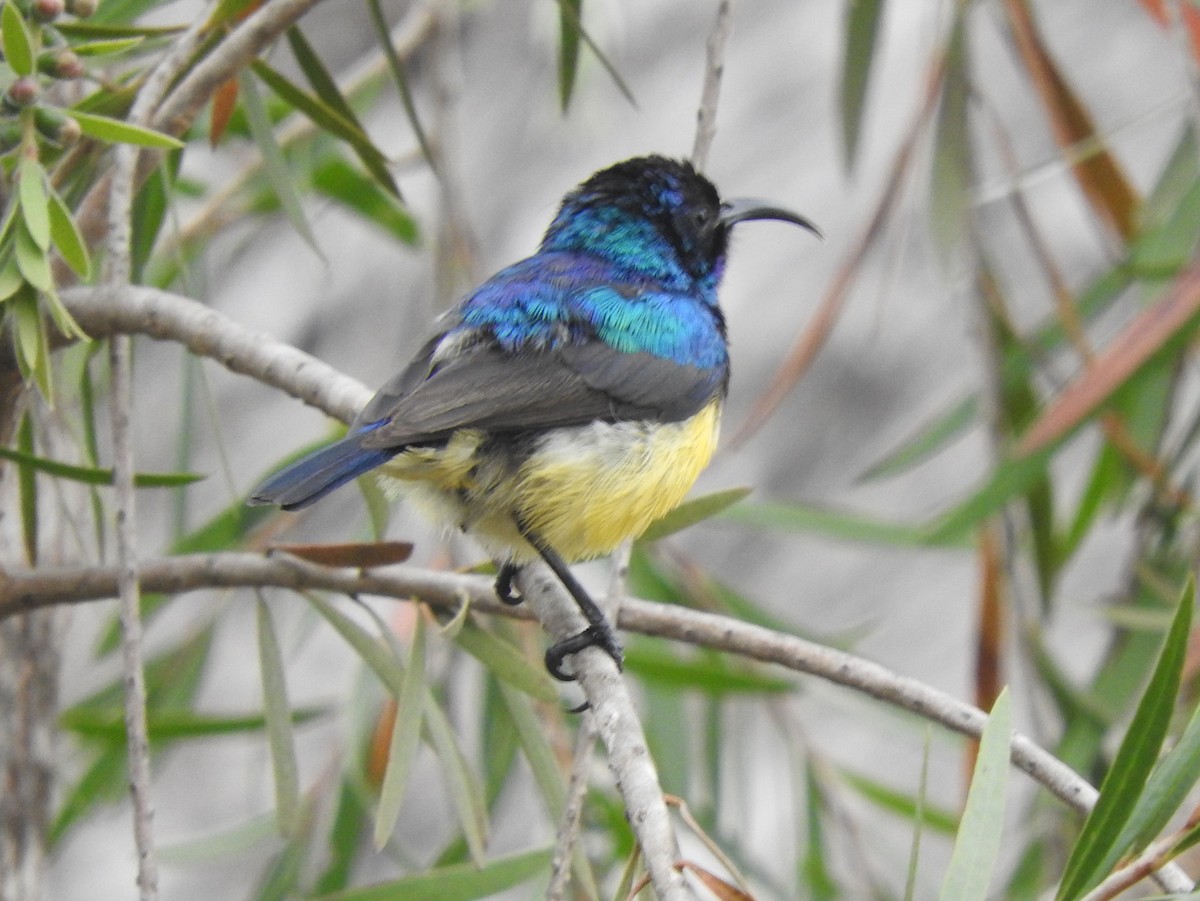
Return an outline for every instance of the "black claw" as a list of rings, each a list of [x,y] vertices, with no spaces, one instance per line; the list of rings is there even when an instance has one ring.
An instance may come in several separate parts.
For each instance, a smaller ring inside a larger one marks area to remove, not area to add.
[[[586,629],[554,644],[545,652],[545,664],[550,674],[555,678],[563,682],[575,681],[577,676],[573,673],[564,670],[562,665],[566,657],[577,653],[588,647],[596,646],[608,653],[620,670],[623,665],[623,648],[610,627],[606,624],[602,626],[590,626]]]
[[[522,601],[520,594],[514,588],[514,580],[519,571],[519,567],[510,562],[506,562],[501,565],[495,583],[495,592],[501,602],[511,606],[519,605]]]

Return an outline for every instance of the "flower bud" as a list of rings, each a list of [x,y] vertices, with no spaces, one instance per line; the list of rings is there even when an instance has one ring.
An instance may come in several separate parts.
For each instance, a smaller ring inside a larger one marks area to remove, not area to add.
[[[38,69],[45,74],[58,79],[73,79],[81,77],[86,71],[81,59],[72,51],[65,49],[56,49],[41,54],[38,59]]]
[[[3,96],[3,103],[6,109],[15,111],[34,103],[40,95],[40,87],[34,78],[26,76],[17,79],[13,82]]]
[[[30,11],[34,19],[39,22],[46,23],[52,22],[62,15],[65,9],[65,5],[64,0],[33,0]]]
[[[35,124],[40,135],[48,141],[61,146],[66,146],[75,143],[82,136],[82,131],[77,121],[62,110],[52,107],[38,106],[34,111]]]

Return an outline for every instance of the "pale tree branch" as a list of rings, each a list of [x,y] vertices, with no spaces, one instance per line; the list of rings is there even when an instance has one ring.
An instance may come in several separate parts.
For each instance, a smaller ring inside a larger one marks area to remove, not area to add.
[[[616,624],[623,630],[721,651],[745,659],[774,664],[855,690],[970,738],[979,738],[988,716],[976,707],[928,685],[853,654],[718,614],[630,597],[624,598]],[[367,571],[324,567],[284,554],[227,553],[180,556],[142,562],[140,573],[144,590],[173,594],[209,588],[264,587],[332,591],[350,595],[413,599],[445,611],[456,611],[465,600],[477,612],[528,620],[532,611],[500,603],[489,578],[400,565]],[[117,571],[110,567],[44,567],[30,571],[0,571],[0,618],[52,605],[87,602],[116,595]],[[1069,807],[1083,814],[1090,812],[1098,793],[1088,782],[1024,734],[1014,732],[1010,750],[1012,763]],[[1192,883],[1175,864],[1167,864],[1155,876],[1166,891],[1190,892]],[[556,636],[578,632],[578,623],[569,615],[554,623]],[[589,649],[572,659],[595,656],[600,667],[611,660],[601,650]],[[527,586],[536,594],[539,585]]]

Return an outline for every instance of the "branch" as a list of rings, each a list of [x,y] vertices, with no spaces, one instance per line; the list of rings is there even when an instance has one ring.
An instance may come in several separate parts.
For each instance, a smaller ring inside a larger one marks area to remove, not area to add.
[[[133,828],[138,860],[137,883],[141,901],[156,901],[159,895],[157,859],[153,839],[153,807],[146,708],[147,703],[137,560],[137,534],[133,421],[131,338],[126,334],[113,334],[109,341],[111,381],[110,418],[112,431],[116,550],[118,562],[124,707],[130,792],[133,811]],[[116,290],[129,285],[131,273],[132,206],[140,148],[124,143],[116,148],[109,192],[107,249],[104,282]],[[204,19],[200,17],[188,28],[159,60],[135,98],[127,120],[141,126],[199,45]]]
[[[634,598],[625,598],[616,624],[624,630],[710,648],[812,675],[855,690],[972,738],[979,738],[988,717],[981,710],[914,679],[901,676],[874,662],[793,636],[717,614]],[[173,594],[206,588],[279,587],[301,591],[310,589],[420,601],[438,609],[456,611],[465,599],[480,613],[530,620],[531,611],[499,603],[488,577],[449,573],[402,565],[367,571],[327,568],[289,556],[233,552],[208,555],[189,555],[144,562],[140,572],[145,590]],[[116,568],[78,566],[46,568],[20,572],[0,570],[0,619],[40,607],[112,597],[116,591]],[[1011,741],[1011,762],[1075,811],[1085,814],[1093,808],[1098,792],[1080,776],[1020,732]],[[1191,891],[1190,881],[1173,863],[1158,873],[1168,891]],[[583,664],[610,660],[601,650],[589,649],[573,658]],[[571,632],[576,622],[558,623],[562,635]]]
[[[697,114],[697,127],[691,159],[696,169],[703,170],[716,132],[716,114],[724,68],[725,48],[732,30],[731,0],[719,0],[716,17],[706,45],[706,69],[700,104]]]

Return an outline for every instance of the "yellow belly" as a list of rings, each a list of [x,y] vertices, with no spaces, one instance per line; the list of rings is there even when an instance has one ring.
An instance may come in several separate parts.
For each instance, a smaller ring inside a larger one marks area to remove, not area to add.
[[[517,517],[568,562],[606,555],[626,539],[638,536],[654,521],[677,506],[711,458],[717,442],[720,402],[715,400],[690,419],[677,423],[598,423],[552,431],[534,441],[519,460],[503,453],[479,454],[486,436],[474,431],[461,431],[442,449],[415,448],[397,455],[383,471],[403,483],[402,493],[435,519],[470,532],[495,556],[527,561],[537,555],[516,530]]]

